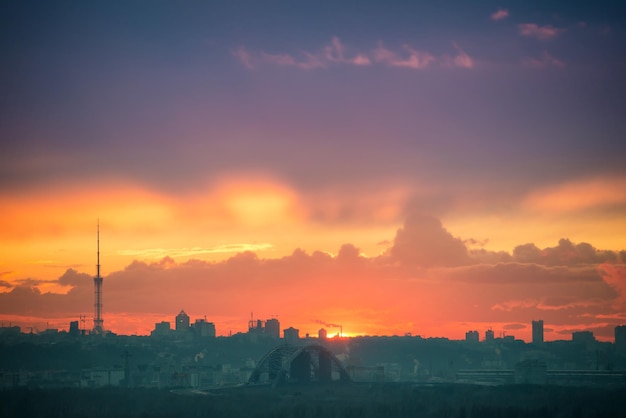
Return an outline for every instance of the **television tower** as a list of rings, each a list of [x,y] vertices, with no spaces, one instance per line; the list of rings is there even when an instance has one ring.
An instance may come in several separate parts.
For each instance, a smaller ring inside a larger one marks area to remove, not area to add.
[[[103,326],[102,311],[102,287],[103,279],[100,274],[100,262],[99,239],[99,222],[98,220],[97,233],[97,273],[95,278],[94,276],[95,298],[95,302],[94,306],[95,308],[93,334],[102,334],[104,330]]]

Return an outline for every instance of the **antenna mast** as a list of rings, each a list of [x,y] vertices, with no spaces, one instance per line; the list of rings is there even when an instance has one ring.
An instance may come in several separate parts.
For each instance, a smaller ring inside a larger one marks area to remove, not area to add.
[[[103,326],[102,311],[102,287],[103,279],[100,274],[100,261],[99,238],[99,220],[98,218],[97,229],[97,273],[95,278],[94,276],[94,290],[95,294],[94,313],[94,323],[93,334],[102,334],[104,330]]]
[[[99,220],[98,218],[97,227],[97,277],[100,277],[100,259],[99,240]]]

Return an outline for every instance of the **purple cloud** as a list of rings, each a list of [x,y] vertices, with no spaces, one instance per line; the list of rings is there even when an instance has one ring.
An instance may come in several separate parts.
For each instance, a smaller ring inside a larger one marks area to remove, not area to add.
[[[401,67],[415,69],[423,69],[428,67],[431,62],[435,61],[435,57],[428,52],[418,51],[406,45],[402,48],[407,52],[403,55],[399,54],[394,51],[387,49],[380,41],[378,47],[373,51],[374,61],[394,67]]]
[[[550,25],[540,26],[534,23],[526,23],[522,24],[519,24],[518,27],[520,35],[535,38],[541,40],[547,40],[551,39],[565,31],[564,29],[556,28]]]
[[[565,68],[565,63],[547,52],[548,51],[544,51],[541,57],[527,57],[522,60],[522,64],[527,67],[532,68],[539,69],[548,67]]]
[[[307,70],[325,68],[335,65],[369,66],[375,64],[398,68],[407,68],[417,70],[428,68],[435,62],[439,62],[440,66],[445,67],[473,68],[475,64],[473,59],[455,43],[452,43],[457,52],[453,57],[445,56],[438,57],[427,51],[418,50],[407,44],[403,45],[399,51],[387,48],[381,40],[375,48],[368,52],[351,51],[335,35],[331,42],[316,52],[303,51],[298,55],[287,53],[272,53],[262,52],[254,53],[243,47],[233,51],[233,55],[247,68],[252,70],[260,65],[265,64],[298,68]]]
[[[498,9],[498,10],[490,15],[491,20],[497,21],[502,20],[503,20],[509,17],[509,11],[506,9]]]

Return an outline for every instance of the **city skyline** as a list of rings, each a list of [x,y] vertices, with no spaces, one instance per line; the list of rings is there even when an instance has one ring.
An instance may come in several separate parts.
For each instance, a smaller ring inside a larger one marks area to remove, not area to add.
[[[626,31],[619,4],[564,5],[559,2],[396,2],[364,1],[355,6],[333,2],[137,2],[8,3],[0,6],[2,64],[0,121],[0,320],[30,326],[48,322],[63,325],[93,312],[96,261],[95,224],[100,219],[104,328],[115,332],[147,334],[158,323],[184,308],[193,319],[206,316],[217,325],[218,336],[245,330],[247,315],[282,318],[303,333],[316,333],[320,322],[342,324],[346,335],[416,335],[462,339],[468,330],[505,332],[530,342],[532,320],[543,320],[545,340],[567,339],[573,330],[592,330],[598,339],[611,340],[614,326],[626,323],[626,128],[623,114]]]
[[[245,274],[262,279],[247,283],[257,292],[264,283],[284,304],[275,304],[276,298],[263,301],[253,292],[245,295],[249,304],[276,312],[292,312],[296,318],[304,306],[309,319],[296,319],[304,334],[316,335],[319,327],[338,328],[343,336],[376,335],[408,335],[462,339],[468,330],[477,329],[480,336],[490,329],[499,337],[508,335],[530,342],[534,336],[535,315],[531,323],[503,321],[515,310],[521,308],[552,319],[554,323],[546,328],[547,340],[569,340],[576,331],[592,331],[600,341],[613,341],[615,326],[622,325],[619,299],[619,269],[626,252],[600,251],[585,243],[576,244],[562,238],[556,247],[540,249],[531,244],[517,246],[512,254],[501,252],[469,251],[463,242],[449,234],[436,218],[414,214],[398,232],[389,251],[376,258],[365,257],[351,244],[343,244],[336,256],[318,251],[310,255],[298,248],[292,255],[278,259],[261,259],[253,252],[240,253],[222,262],[192,260],[179,264],[169,256],[151,264],[135,261],[123,271],[113,273],[114,279],[112,325],[104,330],[128,334],[148,335],[153,329],[153,323],[168,321],[172,315],[159,313],[119,314],[117,306],[131,307],[130,301],[172,307],[182,300],[190,301],[201,285],[205,295],[227,291],[241,293],[241,288],[210,289],[229,280],[233,273],[243,269]],[[40,307],[39,316],[7,315],[1,317],[32,330],[44,322],[65,328],[69,322],[82,318],[81,329],[90,330],[90,316],[82,313],[60,318],[53,313],[67,311],[67,305],[87,307],[96,293],[95,306],[108,294],[97,289],[95,280],[87,274],[69,268],[57,282],[72,288],[67,294],[41,293],[33,288],[19,287],[0,296],[5,310]],[[446,323],[447,333],[440,330],[441,322],[423,316],[420,321],[412,320],[410,312],[419,311],[415,307],[396,305],[394,310],[408,313],[401,317],[404,328],[386,325],[383,318],[370,322],[376,327],[374,333],[361,325],[388,301],[376,288],[379,279],[395,281],[385,295],[409,295],[409,304],[425,290],[421,300],[428,301],[430,310],[442,316],[444,308],[455,305],[454,315],[458,315],[467,300],[480,300],[481,292],[473,294],[479,288],[489,293],[492,288],[505,285],[513,296],[522,291],[539,298],[533,301],[515,300],[498,304],[474,304],[472,308],[481,308],[482,321],[460,320]],[[247,331],[242,318],[224,315],[209,304],[196,298],[189,320],[207,318],[203,305],[216,319],[218,337]],[[313,286],[313,297],[320,287],[328,286],[338,290],[334,297],[322,297],[312,304],[285,284],[293,267]],[[586,323],[573,326],[559,321],[552,311],[559,311],[544,292],[554,286],[559,293],[549,297],[580,299],[578,309],[563,309],[569,315],[577,311]],[[365,300],[371,308],[355,318],[333,312],[334,321],[310,318],[329,311],[319,308],[326,305],[352,312],[350,303],[355,296],[360,304]],[[614,316],[600,315],[605,321],[598,326],[581,294],[593,303],[598,296],[606,297],[609,307],[597,303],[596,309],[615,309]],[[96,277],[100,277],[100,230],[98,225]],[[229,299],[219,301],[218,306],[228,312],[234,312]],[[201,274],[209,274],[219,281],[198,279]],[[348,281],[357,272],[360,282]],[[132,291],[118,286],[126,281]],[[421,241],[421,235],[427,235],[430,241]],[[567,289],[573,284],[579,285],[579,289]],[[175,300],[170,297],[177,294],[184,295]],[[416,273],[423,275],[418,279],[411,277]],[[540,289],[525,289],[529,284]],[[452,282],[457,289],[447,288]],[[448,281],[439,281],[442,274]],[[105,287],[109,280],[101,280]],[[94,327],[96,313],[91,321]],[[281,318],[274,313],[271,318]]]

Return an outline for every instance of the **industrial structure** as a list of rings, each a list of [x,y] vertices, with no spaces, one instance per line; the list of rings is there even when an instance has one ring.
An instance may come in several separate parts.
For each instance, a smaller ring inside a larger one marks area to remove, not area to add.
[[[248,334],[254,338],[261,336],[264,336],[276,339],[280,339],[280,321],[276,318],[267,319],[266,321],[260,320],[255,320],[252,312],[250,319],[248,322]]]
[[[316,344],[297,346],[284,344],[268,352],[261,360],[248,379],[248,384],[268,384],[274,387],[280,385],[292,383],[311,383],[350,382],[351,380],[345,368],[333,353],[323,346]]]
[[[98,221],[97,230],[97,273],[95,278],[94,276],[95,300],[94,306],[95,310],[94,315],[93,334],[102,334],[104,331],[102,313],[102,289],[103,279],[100,273],[100,262],[99,239],[99,223]]]

